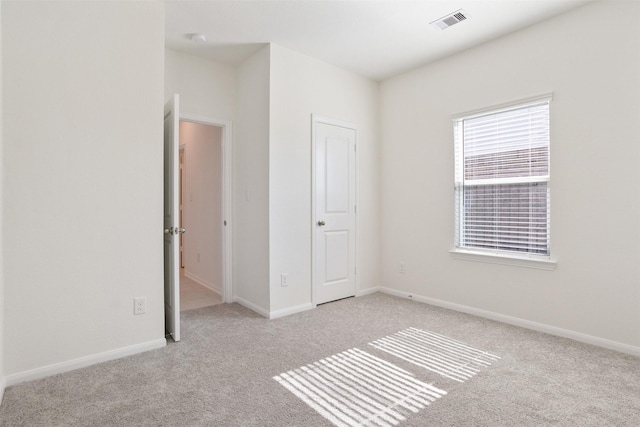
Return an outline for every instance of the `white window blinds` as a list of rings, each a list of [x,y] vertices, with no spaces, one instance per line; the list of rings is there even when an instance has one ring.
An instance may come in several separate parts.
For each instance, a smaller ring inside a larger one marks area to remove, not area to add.
[[[549,98],[535,102],[487,113],[459,118],[454,121],[456,169],[455,176],[456,247],[461,248],[522,253],[548,256],[550,235],[549,185]]]

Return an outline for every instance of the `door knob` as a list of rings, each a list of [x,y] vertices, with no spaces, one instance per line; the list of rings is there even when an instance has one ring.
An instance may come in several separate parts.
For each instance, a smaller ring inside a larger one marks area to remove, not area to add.
[[[321,220],[317,222],[318,227],[319,226],[323,226],[325,225],[325,221]]]
[[[164,234],[168,234],[173,235],[182,234],[186,232],[186,230],[185,228],[175,227],[164,228]]]

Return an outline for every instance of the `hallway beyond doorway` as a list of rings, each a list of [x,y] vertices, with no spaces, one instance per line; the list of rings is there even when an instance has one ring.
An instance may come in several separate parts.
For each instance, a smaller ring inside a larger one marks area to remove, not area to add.
[[[189,310],[223,303],[220,295],[213,291],[203,286],[191,279],[185,276],[184,269],[181,269],[180,274],[180,311]]]

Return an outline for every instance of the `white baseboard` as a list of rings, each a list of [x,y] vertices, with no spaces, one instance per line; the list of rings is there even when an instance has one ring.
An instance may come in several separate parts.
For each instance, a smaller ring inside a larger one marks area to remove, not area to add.
[[[6,386],[12,386],[23,382],[35,380],[100,363],[113,360],[156,349],[166,346],[166,339],[162,338],[157,340],[146,342],[105,352],[87,356],[55,364],[34,369],[9,375],[6,378]]]
[[[259,314],[268,319],[274,319],[305,311],[309,310],[314,308],[314,305],[310,303],[300,305],[286,308],[281,310],[271,311],[257,305],[241,298],[236,296],[233,300],[239,304]]]
[[[189,272],[185,269],[184,273],[185,277],[186,277],[203,286],[221,296],[222,296],[222,290],[220,287],[213,284]]]
[[[312,309],[316,306],[312,305],[314,304],[308,303],[283,309],[270,312],[269,319],[274,319],[286,316],[305,311]]]
[[[356,297],[359,297],[371,294],[378,292],[382,292],[382,288],[380,287],[370,287],[372,288],[368,288],[359,290],[356,291]]]
[[[237,302],[241,305],[269,319],[275,319],[298,313],[313,309],[316,307],[311,303],[307,303],[291,307],[288,307],[280,310],[270,311],[238,297],[234,297],[234,302]],[[379,287],[375,287],[356,291],[356,297],[362,296],[378,292],[379,292],[383,289]]]
[[[5,377],[4,376],[0,376],[0,405],[2,402],[3,398],[6,387],[7,386]]]
[[[636,356],[640,356],[640,347],[633,346],[618,342],[548,325],[502,314],[432,298],[384,287],[380,287],[379,291],[387,294],[457,311],[477,316],[520,327],[570,339],[624,353]]]
[[[270,316],[269,310],[263,308],[240,297],[235,296],[237,297],[234,297],[234,302],[236,302],[241,305],[263,316],[264,317],[269,318]]]

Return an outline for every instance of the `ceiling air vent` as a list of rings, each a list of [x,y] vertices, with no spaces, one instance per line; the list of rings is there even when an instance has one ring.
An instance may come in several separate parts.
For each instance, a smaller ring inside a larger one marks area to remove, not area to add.
[[[468,18],[468,14],[462,10],[457,10],[459,11],[454,12],[436,20],[430,23],[433,26],[441,30],[445,29],[449,27],[467,19]]]

